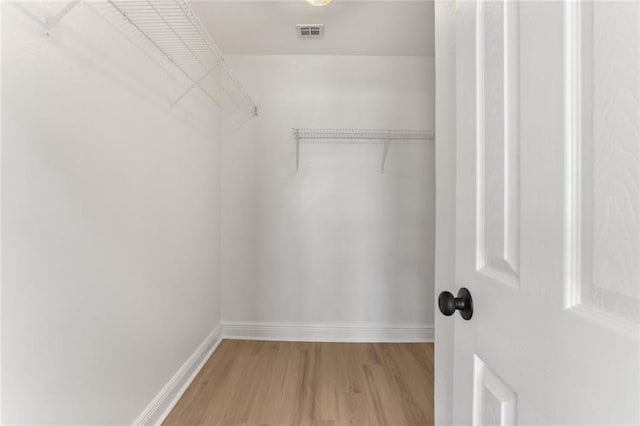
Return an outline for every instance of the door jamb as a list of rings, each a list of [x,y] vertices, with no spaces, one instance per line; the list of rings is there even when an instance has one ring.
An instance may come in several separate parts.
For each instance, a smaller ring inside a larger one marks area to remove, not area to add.
[[[435,28],[435,66],[436,70],[435,125],[437,138],[435,144],[436,182],[436,221],[434,291],[434,305],[437,305],[437,295],[444,290],[452,291],[456,286],[455,268],[456,185],[456,29],[455,20],[456,0],[436,0],[434,4]],[[435,329],[434,408],[436,425],[451,425],[453,417],[453,370],[454,348],[454,321],[440,314],[436,307],[434,321]]]

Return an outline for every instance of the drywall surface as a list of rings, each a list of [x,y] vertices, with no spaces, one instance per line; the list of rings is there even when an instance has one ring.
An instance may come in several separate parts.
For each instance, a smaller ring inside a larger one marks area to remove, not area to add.
[[[300,153],[300,170],[296,172],[296,151],[291,128],[319,128],[434,129],[434,61],[429,58],[345,56],[310,56],[229,56],[228,60],[259,106],[260,116],[242,127],[223,142],[222,284],[223,318],[225,322],[272,323],[296,325],[337,324],[373,326],[413,325],[424,326],[433,324],[434,197],[434,143],[390,147],[384,174],[380,172],[382,145],[303,144]]]
[[[172,110],[167,103],[181,92],[159,68],[81,2],[55,29],[49,40],[41,27],[20,9],[34,4],[3,2],[2,41],[2,400],[4,424],[131,424],[219,322],[219,148],[213,135],[217,128],[197,118],[205,107],[194,98]]]

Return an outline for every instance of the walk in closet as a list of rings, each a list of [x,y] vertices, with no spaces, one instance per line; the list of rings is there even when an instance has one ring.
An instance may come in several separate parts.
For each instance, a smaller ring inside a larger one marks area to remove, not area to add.
[[[303,342],[378,343],[422,343],[434,341],[435,89],[433,1],[334,1],[321,8],[304,1],[71,0],[57,1],[1,2],[2,170],[2,420],[8,424],[154,424],[164,419],[223,339]],[[406,371],[410,387],[412,378],[433,373],[433,367],[416,367],[417,373]],[[430,349],[402,349],[399,356],[424,356]],[[354,359],[370,362],[371,353],[349,348]],[[395,351],[381,344],[370,349],[388,355]],[[374,369],[372,373],[384,387],[386,374]],[[428,404],[420,391],[415,391],[415,404]],[[390,357],[379,368],[395,368]],[[305,357],[292,352],[293,363]]]

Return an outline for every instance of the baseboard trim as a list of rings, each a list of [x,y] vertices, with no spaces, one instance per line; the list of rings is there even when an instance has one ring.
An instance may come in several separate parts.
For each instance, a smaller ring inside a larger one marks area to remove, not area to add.
[[[321,342],[373,342],[395,343],[434,342],[434,325],[411,325],[407,326],[385,325],[376,326],[353,324],[309,324],[303,325],[293,324],[271,323],[223,322],[223,338],[229,339],[265,340],[280,341]]]
[[[148,426],[146,425],[160,425],[169,414],[206,362],[217,348],[222,340],[223,332],[223,327],[219,324],[204,340],[201,344],[150,403],[132,425]]]

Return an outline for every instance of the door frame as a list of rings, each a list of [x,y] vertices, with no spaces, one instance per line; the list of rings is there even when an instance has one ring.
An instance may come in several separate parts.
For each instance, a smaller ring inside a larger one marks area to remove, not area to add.
[[[454,350],[454,321],[440,314],[437,305],[438,293],[455,288],[456,227],[456,25],[455,20],[456,0],[434,0],[435,14],[435,65],[436,73],[435,118],[436,218],[434,293],[435,358],[434,373],[434,408],[436,425],[451,425],[453,417],[453,372]]]

